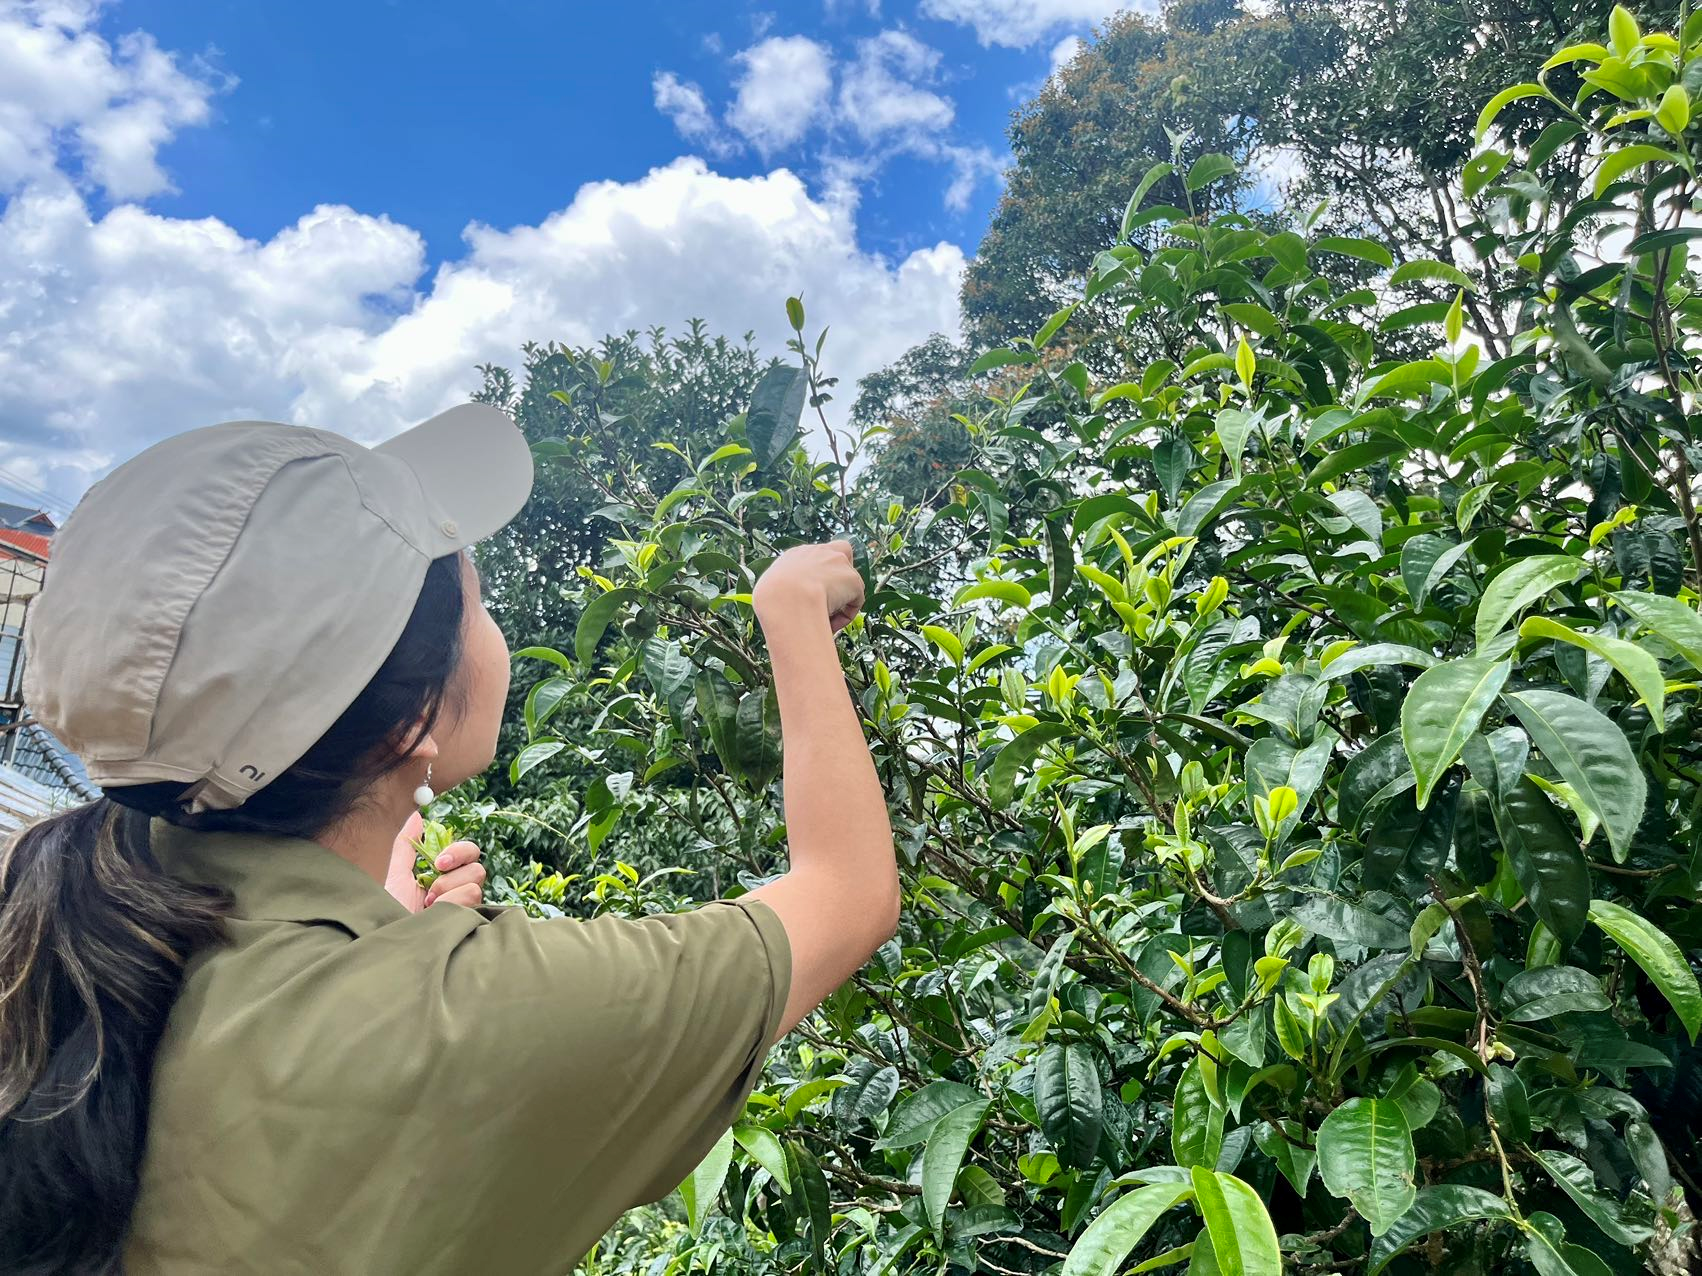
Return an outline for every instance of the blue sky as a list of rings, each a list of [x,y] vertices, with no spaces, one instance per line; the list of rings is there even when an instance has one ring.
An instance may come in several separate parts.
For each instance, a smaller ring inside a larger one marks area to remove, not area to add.
[[[887,3],[878,18],[862,5],[769,7],[720,3],[642,3],[596,6],[523,0],[428,5],[310,0],[281,4],[124,0],[102,23],[115,31],[134,24],[171,49],[218,52],[210,59],[241,82],[216,103],[216,125],[179,134],[163,156],[180,191],[151,201],[153,208],[179,216],[217,216],[249,236],[267,237],[296,219],[304,205],[333,200],[389,215],[422,231],[432,261],[458,253],[461,228],[474,219],[499,226],[538,222],[589,179],[631,180],[693,146],[654,105],[653,77],[669,72],[699,85],[712,105],[729,101],[740,68],[728,57],[768,36],[804,36],[840,50],[899,26],[940,53],[941,64],[928,87],[953,105],[955,137],[1005,157],[1005,128],[1020,97],[1046,73],[1056,39],[1023,49],[980,45],[973,28]],[[998,197],[996,174],[981,173],[965,206],[945,207],[951,172],[937,163],[902,156],[868,183],[858,230],[865,248],[899,253],[944,237],[972,247]],[[803,145],[779,147],[770,157],[809,173],[824,153],[818,133]],[[768,171],[761,153],[747,149],[717,162],[720,171],[741,176]]]
[[[829,359],[847,384],[957,320],[956,283],[998,197],[1010,113],[1114,4],[1103,0],[813,0],[786,5],[634,2],[619,6],[497,0],[472,3],[0,0],[0,484],[69,503],[101,472],[163,435],[216,420],[297,420],[376,440],[466,396],[480,360],[515,361],[522,340],[590,341],[607,330],[701,318],[780,351],[784,295],[802,290],[814,321],[833,325]]]

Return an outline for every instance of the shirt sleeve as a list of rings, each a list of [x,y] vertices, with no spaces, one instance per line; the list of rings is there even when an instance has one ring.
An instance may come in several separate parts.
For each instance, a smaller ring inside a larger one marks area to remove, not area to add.
[[[612,1221],[623,1209],[664,1196],[682,1181],[741,1113],[782,1019],[790,984],[790,949],[780,918],[760,900],[711,903],[692,912],[633,920],[618,918],[534,920],[517,911],[476,923],[446,954],[428,1012],[441,1043],[442,1093],[471,1093],[484,1121],[476,1174],[498,1199],[511,1187],[543,1180],[569,1192],[576,1208],[597,1208]]]

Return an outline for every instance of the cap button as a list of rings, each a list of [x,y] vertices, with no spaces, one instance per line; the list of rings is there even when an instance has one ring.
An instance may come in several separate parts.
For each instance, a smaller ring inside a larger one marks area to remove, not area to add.
[[[445,520],[440,525],[441,532],[447,537],[454,538],[458,536],[459,532],[458,524],[452,520]]]

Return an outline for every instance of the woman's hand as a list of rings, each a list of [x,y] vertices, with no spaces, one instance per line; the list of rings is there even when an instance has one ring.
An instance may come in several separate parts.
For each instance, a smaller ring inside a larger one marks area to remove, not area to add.
[[[408,818],[394,842],[384,888],[411,912],[446,901],[474,908],[482,903],[482,888],[487,872],[479,861],[481,852],[477,845],[466,840],[453,842],[439,854],[433,865],[438,874],[429,889],[421,887],[415,877],[416,845],[422,834],[423,817],[417,811]]]
[[[759,578],[753,594],[753,606],[765,627],[776,619],[806,609],[825,608],[833,632],[841,630],[855,618],[864,603],[864,584],[853,564],[853,548],[846,540],[797,546],[784,551]]]

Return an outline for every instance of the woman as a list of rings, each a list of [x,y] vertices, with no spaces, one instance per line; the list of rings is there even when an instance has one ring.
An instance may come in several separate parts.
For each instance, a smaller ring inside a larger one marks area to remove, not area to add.
[[[511,519],[531,490],[531,458],[520,432],[495,408],[465,404],[371,451],[331,433],[253,421],[195,430],[152,447],[92,488],[62,531],[27,633],[27,696],[36,716],[77,750],[106,796],[33,826],[0,851],[0,1273],[565,1273],[624,1209],[672,1190],[740,1113],[768,1048],[864,962],[896,928],[898,885],[884,801],[839,669],[832,633],[856,615],[863,593],[845,545],[805,546],[784,553],[760,579],[753,600],[770,648],[784,732],[790,872],[739,899],[664,918],[533,921],[518,911],[476,908],[482,871],[470,846],[455,847],[429,897],[385,879],[411,854],[399,835],[419,804],[491,763],[510,672],[503,638],[482,605],[466,547]]]

